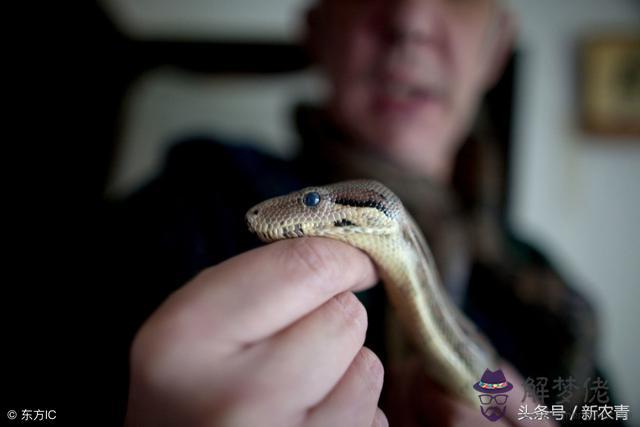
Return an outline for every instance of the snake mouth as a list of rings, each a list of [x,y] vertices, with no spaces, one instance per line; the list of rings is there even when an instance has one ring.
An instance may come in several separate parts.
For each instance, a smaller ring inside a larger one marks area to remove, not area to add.
[[[279,239],[278,238],[273,231],[267,228],[258,228],[253,225],[250,221],[247,221],[248,228],[250,232],[256,235],[261,241],[266,242],[271,242]]]
[[[261,240],[265,242],[269,242],[277,240],[277,236],[273,232],[273,230],[267,227],[259,227],[252,216],[247,215],[246,220],[247,227],[249,231],[257,236]]]
[[[296,238],[305,236],[303,229],[301,224],[296,224],[292,226],[284,226],[279,228],[267,226],[268,227],[259,227],[249,218],[247,218],[247,224],[250,232],[256,234],[259,239],[265,242],[271,242],[288,238]]]
[[[272,242],[278,240],[278,237],[274,235],[275,234],[270,231],[266,230],[267,231],[252,230],[253,233],[256,234],[258,238],[264,242]]]

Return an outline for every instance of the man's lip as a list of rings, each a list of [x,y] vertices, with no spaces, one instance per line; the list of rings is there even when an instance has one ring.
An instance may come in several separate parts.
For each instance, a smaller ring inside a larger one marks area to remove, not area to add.
[[[425,90],[438,91],[442,91],[446,79],[443,68],[438,65],[435,59],[427,59],[419,57],[414,57],[411,61],[394,59],[396,57],[392,55],[380,64],[375,73],[376,80],[383,84],[398,84],[412,86]]]
[[[409,83],[391,82],[385,82],[376,86],[374,93],[374,108],[380,112],[393,112],[410,113],[422,108],[429,106],[437,106],[443,102],[443,98],[441,94],[434,90],[421,86]]]
[[[389,98],[401,99],[424,99],[429,98],[429,100],[434,100],[440,96],[439,92],[433,88],[427,86],[416,84],[409,82],[388,81],[381,84],[377,89],[379,93]]]

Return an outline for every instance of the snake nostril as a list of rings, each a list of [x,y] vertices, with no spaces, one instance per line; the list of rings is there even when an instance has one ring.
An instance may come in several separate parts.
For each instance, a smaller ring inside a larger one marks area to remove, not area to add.
[[[257,215],[259,212],[259,210],[258,209],[254,209],[252,212],[253,215]]]

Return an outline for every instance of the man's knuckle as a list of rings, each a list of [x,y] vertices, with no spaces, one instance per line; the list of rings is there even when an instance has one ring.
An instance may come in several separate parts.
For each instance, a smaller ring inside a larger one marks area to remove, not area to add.
[[[158,322],[156,318],[155,321],[147,321],[135,336],[130,349],[130,365],[140,380],[151,386],[163,387],[169,384],[175,384],[175,373],[182,365],[182,352],[183,344],[179,338],[181,332],[165,326],[163,322]]]
[[[365,373],[366,378],[370,385],[371,389],[378,390],[383,381],[384,373],[384,368],[383,364],[379,358],[374,352],[364,346],[359,353],[360,363],[362,363],[363,372]]]
[[[161,382],[161,378],[163,369],[158,362],[163,351],[157,344],[158,340],[152,340],[144,326],[138,333],[134,339],[130,351],[130,364],[132,372],[136,380],[148,386],[152,386]]]
[[[341,323],[340,327],[352,333],[359,339],[363,338],[366,332],[368,321],[366,309],[354,294],[350,292],[345,292],[333,298],[332,301]]]
[[[156,328],[151,326],[149,320],[148,320],[137,332],[132,342],[130,350],[130,361],[133,366],[140,367],[145,367],[149,366],[149,362],[153,360],[154,356],[161,352],[160,346],[165,342],[161,339],[158,339]]]

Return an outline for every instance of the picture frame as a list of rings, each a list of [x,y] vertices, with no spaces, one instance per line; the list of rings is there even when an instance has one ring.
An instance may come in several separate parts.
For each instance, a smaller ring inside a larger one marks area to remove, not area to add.
[[[640,33],[634,34],[605,35],[591,38],[582,44],[580,59],[580,81],[581,117],[582,127],[587,133],[608,136],[640,136]]]

